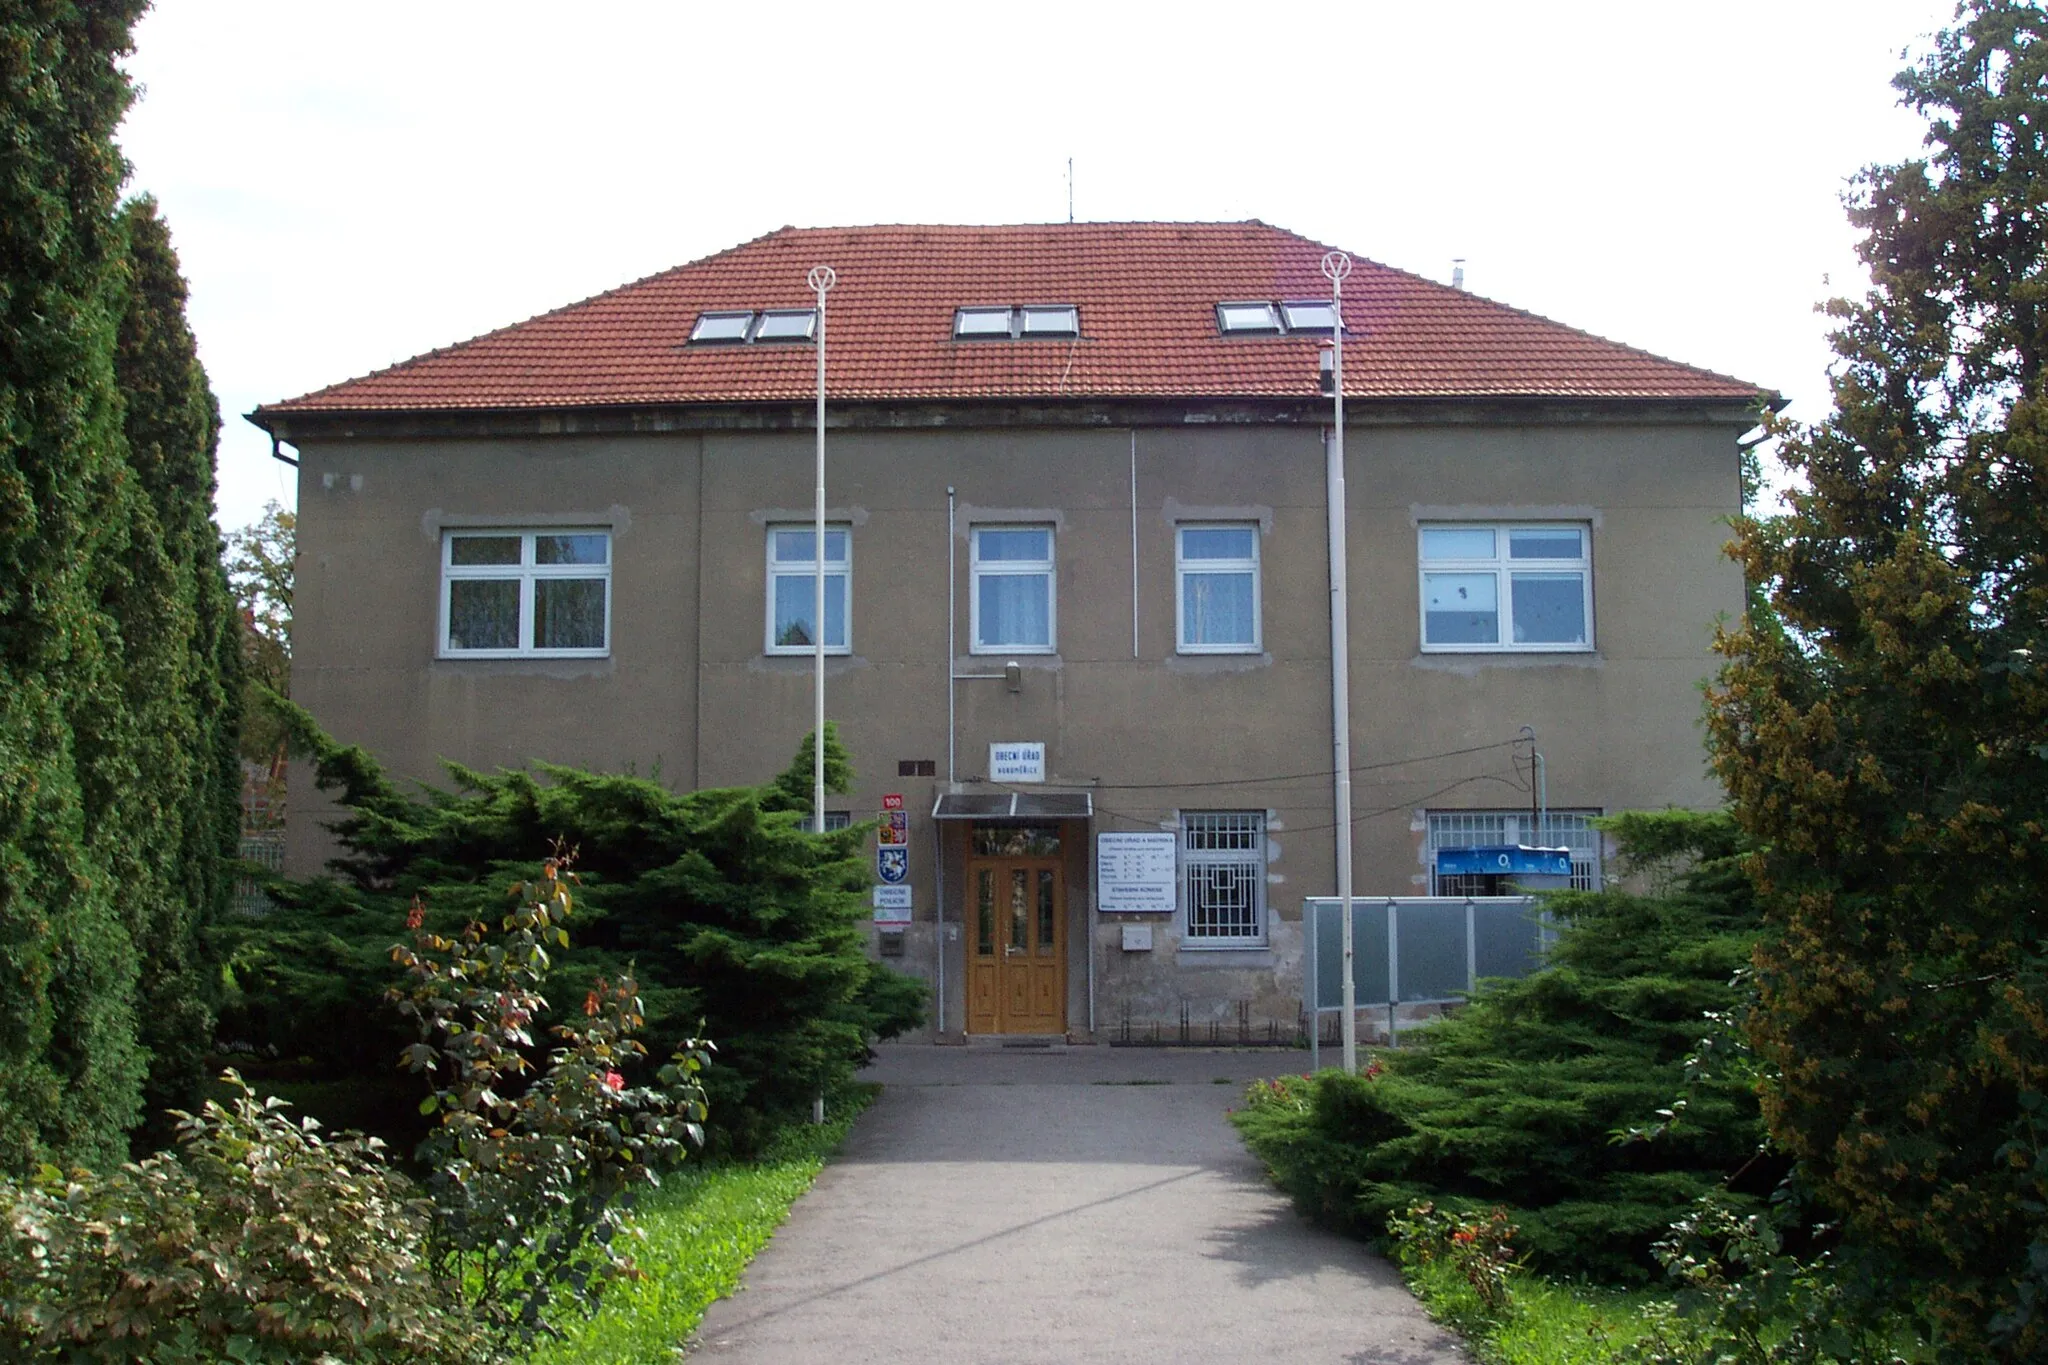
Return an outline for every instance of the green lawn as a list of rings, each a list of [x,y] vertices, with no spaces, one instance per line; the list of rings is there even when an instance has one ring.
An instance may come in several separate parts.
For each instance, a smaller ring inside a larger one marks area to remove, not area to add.
[[[596,1316],[566,1325],[566,1336],[536,1352],[532,1365],[664,1365],[677,1359],[677,1347],[697,1328],[711,1302],[735,1289],[742,1272],[818,1174],[855,1119],[879,1091],[879,1086],[860,1085],[839,1096],[823,1126],[801,1125],[784,1130],[757,1161],[690,1164],[665,1179],[661,1189],[643,1202],[635,1220],[639,1238],[632,1251],[644,1278],[612,1287]]]
[[[1532,1275],[1515,1275],[1511,1281],[1512,1306],[1504,1317],[1492,1320],[1480,1307],[1476,1295],[1454,1267],[1442,1263],[1407,1270],[1408,1283],[1434,1318],[1464,1335],[1473,1354],[1486,1365],[1612,1365],[1623,1347],[1639,1338],[1650,1325],[1645,1311],[1670,1295],[1554,1282]]]

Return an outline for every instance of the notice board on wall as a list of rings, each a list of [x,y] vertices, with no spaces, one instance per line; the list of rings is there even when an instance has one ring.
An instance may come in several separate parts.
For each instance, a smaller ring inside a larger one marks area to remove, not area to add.
[[[1104,833],[1096,835],[1096,881],[1099,911],[1103,913],[1172,913],[1176,908],[1176,835],[1170,832]]]

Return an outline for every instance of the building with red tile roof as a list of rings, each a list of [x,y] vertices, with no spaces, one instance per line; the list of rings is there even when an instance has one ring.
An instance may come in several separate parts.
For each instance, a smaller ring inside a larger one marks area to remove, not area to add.
[[[708,312],[811,308],[810,267],[830,263],[838,277],[828,301],[829,392],[840,401],[1086,400],[1143,397],[1250,399],[1316,399],[1316,335],[1225,336],[1216,325],[1219,301],[1329,299],[1319,264],[1329,247],[1282,229],[1255,222],[787,228],[540,316],[260,410],[256,419],[318,413],[590,408],[805,401],[815,391],[810,351],[797,346],[689,344],[695,323]],[[1759,386],[1652,355],[1363,258],[1345,283],[1346,396],[1362,400],[1501,398],[1754,402],[1769,397]],[[1006,346],[955,341],[955,309],[976,305],[1076,305],[1080,335]]]
[[[1721,803],[1702,760],[1696,713],[1716,620],[1742,609],[1743,579],[1721,548],[1741,503],[1740,440],[1776,396],[1764,387],[1660,357],[1361,258],[1343,284],[1344,480],[1332,479],[1334,414],[1319,373],[1332,334],[1325,245],[1259,222],[788,228],[548,313],[249,414],[296,454],[300,487],[293,693],[337,739],[364,745],[396,773],[435,781],[443,759],[483,768],[537,761],[661,774],[679,788],[759,782],[782,770],[810,726],[815,639],[825,642],[827,704],[860,774],[846,816],[903,815],[903,841],[877,848],[874,948],[932,985],[935,1035],[1292,1037],[1303,1017],[1307,901],[1336,889],[1331,490],[1343,489],[1355,884],[1362,897],[1419,899],[1369,942],[1387,997],[1436,1000],[1465,987],[1467,969],[1524,970],[1536,937],[1492,856],[1533,844],[1577,886],[1601,884],[1602,812]],[[836,271],[826,310],[827,587],[820,621],[812,515],[817,351],[809,271]],[[322,865],[334,813],[296,773],[287,858],[302,873]]]

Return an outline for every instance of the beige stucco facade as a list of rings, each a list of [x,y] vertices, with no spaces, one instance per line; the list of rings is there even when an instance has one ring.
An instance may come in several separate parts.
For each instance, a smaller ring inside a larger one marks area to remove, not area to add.
[[[1063,826],[1066,1032],[1108,1038],[1130,1023],[1252,1019],[1293,1028],[1300,997],[1301,900],[1335,889],[1324,427],[1304,415],[1097,410],[982,419],[966,409],[850,422],[829,432],[828,518],[852,526],[851,653],[828,660],[827,702],[860,776],[844,805],[859,821],[897,792],[909,810],[913,922],[887,946],[895,964],[945,987],[943,1034],[962,1032],[970,824],[931,819],[941,793],[998,791],[981,780],[992,741],[1043,742],[1047,792],[1087,793],[1095,817]],[[675,420],[666,429],[547,431],[512,420],[439,429],[308,424],[301,429],[294,693],[338,739],[365,745],[395,771],[433,781],[443,758],[482,767],[547,761],[656,774],[676,788],[758,782],[785,766],[811,721],[811,660],[766,654],[766,527],[810,516],[813,438],[793,414],[779,424]],[[1699,718],[1714,622],[1741,609],[1741,573],[1719,552],[1739,500],[1737,438],[1754,420],[1737,408],[1523,404],[1485,408],[1356,406],[1347,439],[1356,887],[1360,894],[1413,895],[1427,890],[1427,812],[1528,808],[1527,747],[1504,747],[1528,725],[1545,759],[1551,807],[1602,811],[1717,802],[1703,759]],[[1584,653],[1436,653],[1421,649],[1417,527],[1428,522],[1573,522],[1591,529],[1593,643]],[[611,635],[603,658],[478,660],[440,657],[441,545],[446,531],[478,526],[606,528],[611,534]],[[1264,946],[1224,949],[1183,947],[1181,915],[1097,916],[1091,836],[1104,831],[1175,830],[1182,811],[1260,811],[1265,827]],[[969,650],[970,532],[977,524],[1051,525],[1055,548],[1056,653],[978,655]],[[1175,529],[1200,520],[1258,527],[1261,649],[1241,656],[1177,653]],[[323,806],[302,774],[294,785],[291,864],[306,872],[324,857]],[[1126,952],[1122,930],[1150,924],[1152,948]],[[924,759],[936,776],[897,776]]]

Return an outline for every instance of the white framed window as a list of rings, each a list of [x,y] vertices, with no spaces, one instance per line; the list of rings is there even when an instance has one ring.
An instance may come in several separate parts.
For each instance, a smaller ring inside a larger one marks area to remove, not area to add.
[[[1285,300],[1280,306],[1289,334],[1329,334],[1335,332],[1336,316],[1334,300]]]
[[[1053,653],[1056,647],[1056,578],[1052,526],[976,526],[971,531],[970,572],[971,649],[977,653]]]
[[[1594,892],[1603,886],[1601,833],[1591,825],[1598,810],[1549,810],[1543,819],[1525,810],[1435,811],[1427,812],[1427,858],[1432,896],[1480,896],[1509,894],[1508,878],[1468,874],[1437,874],[1437,854],[1440,849],[1498,846],[1566,847],[1571,850],[1571,889]]]
[[[1019,307],[999,306],[969,306],[956,308],[953,333],[954,339],[1011,340],[1037,338],[1076,338],[1079,334],[1077,305],[1024,305]]]
[[[611,556],[609,531],[577,529],[526,531],[492,529],[444,532],[442,545],[439,647],[443,657],[501,658],[533,656],[596,657],[609,653]]]
[[[804,654],[814,652],[816,641],[813,624],[816,606],[815,527],[800,525],[771,525],[767,531],[766,654]],[[824,644],[827,653],[844,654],[850,652],[848,624],[850,603],[850,527],[827,525],[825,532]]]
[[[816,314],[812,309],[791,310],[764,310],[752,335],[756,343],[776,341],[811,341],[815,330]]]
[[[1199,948],[1265,947],[1266,941],[1265,890],[1267,876],[1263,811],[1182,812],[1180,815],[1180,872],[1184,946]]]
[[[1012,333],[1013,309],[1005,307],[964,307],[956,309],[954,332],[955,338],[988,338],[1009,339]]]
[[[694,344],[740,344],[746,341],[755,316],[750,310],[701,313],[693,326],[690,342]]]
[[[852,822],[852,816],[850,810],[836,810],[828,808],[825,813],[824,830],[828,832],[849,829]]]
[[[1078,336],[1078,308],[1073,305],[1039,305],[1019,308],[1019,330],[1023,337],[1040,337],[1069,338]]]
[[[1176,538],[1177,620],[1177,646],[1180,653],[1257,653],[1261,646],[1261,622],[1258,526],[1252,524],[1205,523],[1179,525]]]
[[[1418,528],[1422,650],[1427,651],[1570,652],[1593,648],[1589,527],[1572,523],[1441,523]]]

